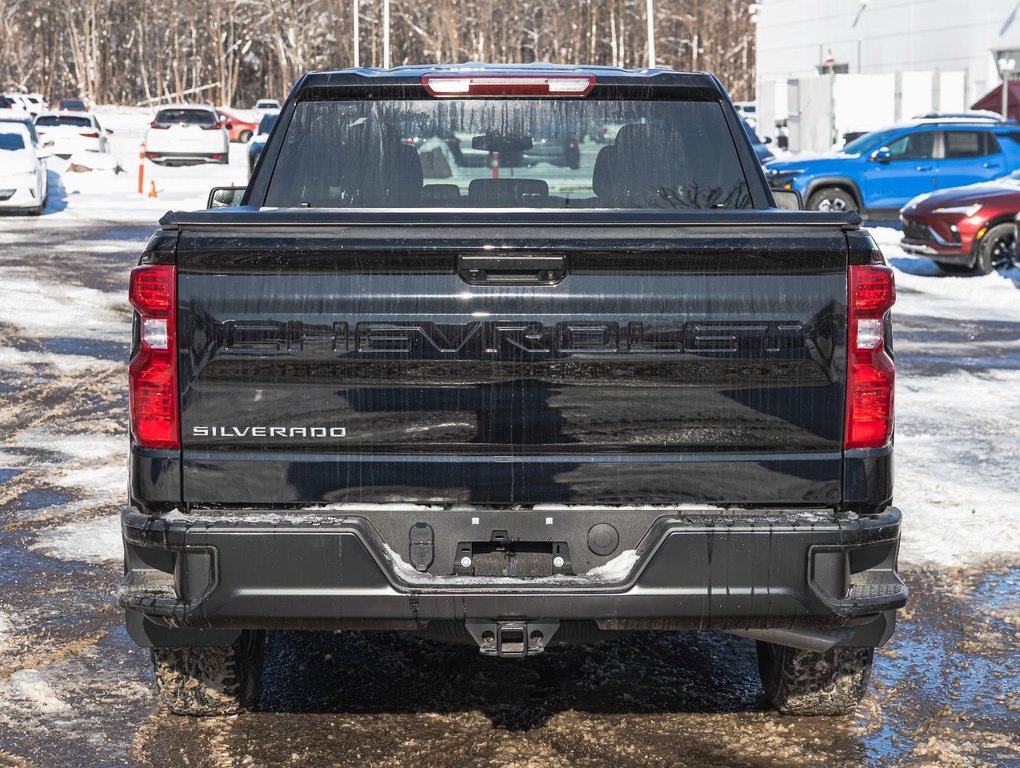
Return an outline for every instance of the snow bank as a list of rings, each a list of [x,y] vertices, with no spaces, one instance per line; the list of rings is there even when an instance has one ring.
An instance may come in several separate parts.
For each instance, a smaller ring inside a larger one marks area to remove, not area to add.
[[[897,381],[894,501],[904,514],[901,560],[904,564],[977,565],[990,559],[1015,558],[1020,549],[1020,494],[1017,490],[1016,450],[1020,439],[1020,412],[1010,404],[1020,402],[1020,371],[1009,357],[974,357],[978,349],[1009,350],[1016,342],[982,339],[979,333],[971,337],[950,336],[936,341],[906,341],[898,347],[900,370]],[[928,259],[909,256],[898,246],[903,233],[885,226],[871,230],[896,273],[898,299],[893,312],[895,318],[931,318],[931,329],[954,330],[960,321],[1020,323],[1020,270],[977,277],[947,275]],[[909,375],[912,354],[940,354],[967,362],[967,367],[944,375]]]
[[[84,173],[97,172],[114,173],[123,172],[116,158],[110,153],[80,151],[73,154],[68,161],[67,171],[73,173]]]
[[[897,384],[897,429],[895,451],[895,500],[904,512],[903,541],[900,556],[905,563],[932,563],[944,565],[975,564],[1000,555],[1020,553],[1020,498],[1017,491],[1015,454],[1020,435],[1020,423],[1015,410],[1005,411],[1002,404],[1020,396],[1020,370],[996,370],[977,373],[962,371],[942,377],[901,377]]]
[[[71,523],[40,533],[35,543],[29,548],[61,560],[98,564],[120,562],[123,557],[123,551],[119,517],[114,515],[85,523]]]

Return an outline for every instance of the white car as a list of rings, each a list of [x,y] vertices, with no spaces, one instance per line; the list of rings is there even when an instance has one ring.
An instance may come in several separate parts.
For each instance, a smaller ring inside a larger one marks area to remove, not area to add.
[[[46,152],[38,153],[33,145],[31,136],[27,127],[16,122],[6,121],[0,123],[0,165],[5,171],[0,177],[0,209],[14,209],[25,211],[31,215],[40,215],[47,200],[47,173],[45,161]]]
[[[41,95],[36,93],[23,94],[21,93],[5,93],[3,95],[10,99],[15,103],[16,107],[21,109],[35,117],[43,111],[47,109],[47,104]]]
[[[93,113],[64,111],[62,112],[44,112],[35,119],[36,130],[47,142],[52,141],[53,154],[63,158],[68,158],[76,152],[85,151],[105,153],[111,152],[108,137],[113,132],[103,128]]]
[[[281,108],[279,101],[272,99],[260,99],[254,105],[253,109],[260,117],[269,112],[278,112]]]
[[[15,124],[24,126],[29,132],[32,142],[34,148],[38,154],[51,154],[45,149],[53,146],[53,140],[44,140],[38,133],[31,115],[18,112],[14,112],[8,113],[5,111],[0,113],[0,128],[6,127],[3,124]]]
[[[227,164],[229,159],[229,130],[232,124],[220,122],[215,110],[211,107],[188,105],[181,105],[162,108],[158,111],[145,136],[145,156],[152,162],[169,165],[187,165],[205,162]]]

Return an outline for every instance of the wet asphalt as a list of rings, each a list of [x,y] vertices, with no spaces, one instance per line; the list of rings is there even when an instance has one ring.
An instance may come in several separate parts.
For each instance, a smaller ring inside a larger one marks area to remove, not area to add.
[[[259,711],[233,717],[196,720],[163,714],[155,707],[147,654],[131,644],[111,595],[119,566],[62,560],[36,546],[41,537],[62,523],[101,520],[119,512],[122,499],[59,481],[68,459],[52,446],[16,444],[15,436],[44,428],[47,434],[124,437],[128,309],[124,305],[124,341],[67,337],[34,339],[0,322],[0,348],[83,357],[81,366],[29,364],[0,369],[0,766],[411,766],[415,767],[710,766],[769,768],[792,766],[1020,766],[1020,566],[1004,561],[972,569],[916,568],[903,571],[912,596],[891,642],[877,654],[871,693],[854,717],[809,719],[781,716],[762,705],[752,642],[720,633],[653,633],[560,650],[522,661],[489,660],[473,649],[392,633],[270,633]],[[8,273],[118,293],[126,292],[127,272],[152,227],[99,222],[49,221],[0,220],[0,282]],[[1014,341],[1020,334],[1013,324],[990,323],[943,329],[915,317],[896,328],[906,350],[898,361],[907,376],[939,375],[956,364],[951,347],[976,333]],[[992,347],[977,367],[1020,367],[1016,350],[999,353]]]

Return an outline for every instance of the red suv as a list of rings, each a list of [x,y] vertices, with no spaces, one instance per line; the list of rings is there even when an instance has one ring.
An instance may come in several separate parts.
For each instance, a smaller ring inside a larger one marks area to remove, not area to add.
[[[906,253],[930,257],[946,272],[982,274],[1011,266],[1014,260],[1015,231],[1013,221],[1020,209],[1020,170],[992,181],[947,189],[915,197],[900,210],[904,236],[901,246]]]

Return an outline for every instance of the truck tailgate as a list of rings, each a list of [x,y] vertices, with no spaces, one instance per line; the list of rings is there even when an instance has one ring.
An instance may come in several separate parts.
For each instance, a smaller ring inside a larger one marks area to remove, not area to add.
[[[702,227],[456,227],[366,225],[349,227],[181,228],[178,243],[178,309],[184,502],[197,504],[386,503],[838,504],[840,497],[846,354],[846,237],[838,226]]]

